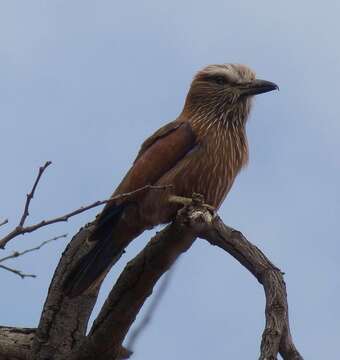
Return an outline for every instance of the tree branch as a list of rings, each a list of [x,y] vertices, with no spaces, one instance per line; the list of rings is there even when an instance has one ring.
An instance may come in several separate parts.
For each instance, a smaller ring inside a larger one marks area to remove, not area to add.
[[[87,325],[98,295],[99,287],[95,288],[81,296],[77,297],[71,299],[65,296],[62,285],[66,276],[78,261],[82,257],[88,252],[91,246],[86,240],[93,223],[89,223],[74,236],[66,248],[61,258],[53,276],[42,312],[38,327],[32,344],[31,359],[38,360],[44,360],[49,359],[58,360],[69,354],[74,347],[83,340],[86,334]],[[127,355],[129,353],[122,350]]]
[[[262,336],[260,360],[275,360],[279,351],[284,360],[303,360],[291,338],[289,327],[287,297],[285,285],[281,271],[271,263],[259,249],[253,245],[239,232],[224,225],[218,216],[212,218],[211,209],[203,209],[196,204],[187,206],[187,216],[183,216],[183,209],[179,218],[164,230],[156,235],[136,258],[128,263],[108,297],[89,334],[76,349],[66,358],[72,360],[87,360],[95,358],[99,360],[113,359],[117,357],[122,343],[133,321],[161,275],[167,270],[179,255],[190,247],[196,236],[203,238],[225,250],[234,257],[254,275],[264,287],[266,298],[266,325]]]
[[[153,237],[146,247],[127,265],[114,286],[87,336],[86,331],[87,323],[97,297],[99,286],[78,297],[70,299],[63,294],[62,285],[64,279],[77,261],[89,250],[90,246],[86,241],[91,223],[82,229],[75,235],[65,251],[55,272],[44,307],[39,325],[31,347],[30,359],[39,360],[50,358],[57,360],[86,360],[95,359],[102,360],[115,359],[127,352],[122,348],[122,343],[135,318],[160,277],[165,273],[182,253],[188,250],[198,236],[227,251],[252,273],[264,287],[266,299],[266,323],[262,338],[260,360],[275,360],[279,352],[284,360],[303,360],[292,341],[289,326],[287,296],[283,275],[279,269],[273,265],[259,249],[253,245],[239,232],[223,224],[220,218],[215,215],[213,211],[195,198],[180,211],[175,221]],[[1,337],[0,339],[0,357],[1,353]]]
[[[26,197],[26,202],[24,208],[24,210],[22,216],[18,225],[18,227],[22,228],[26,220],[29,215],[29,207],[30,203],[34,196],[35,191],[42,175],[49,165],[53,164],[52,163],[51,161],[47,161],[44,165],[39,168],[38,174],[36,179],[34,183],[31,191]]]
[[[262,336],[260,360],[275,360],[279,351],[284,360],[301,360],[303,359],[296,348],[291,337],[289,324],[287,294],[282,272],[270,262],[266,256],[254,245],[245,238],[242,233],[231,228],[225,225],[219,217],[215,217],[213,224],[207,227],[205,231],[201,232],[199,236],[203,238],[226,251],[250,271],[264,287],[266,298],[266,310],[265,308],[266,324]]]
[[[0,360],[30,360],[30,352],[33,338],[35,333],[35,329],[25,328],[16,328],[12,327],[0,326]]]
[[[17,275],[23,279],[28,277],[32,278],[36,278],[36,275],[34,274],[30,274],[24,273],[21,271],[4,265],[0,264],[0,268],[7,271],[15,274],[16,275]]]
[[[151,190],[164,190],[172,187],[172,185],[159,186],[147,185],[138,189],[137,190],[115,196],[109,199],[95,202],[91,204],[77,209],[64,215],[51,219],[47,220],[43,220],[36,224],[29,226],[25,226],[21,225],[22,221],[24,223],[27,217],[28,213],[28,209],[30,201],[33,196],[37,183],[41,176],[39,171],[39,175],[35,183],[31,193],[27,195],[27,199],[24,213],[22,217],[18,226],[16,227],[9,233],[0,240],[0,248],[5,248],[6,244],[11,240],[19,235],[22,235],[26,233],[30,233],[37,230],[42,227],[43,227],[60,222],[64,222],[68,221],[68,219],[84,212],[91,209],[110,202],[132,199],[144,192]]]
[[[131,261],[127,265],[114,286],[93,325],[89,334],[75,351],[63,359],[68,360],[89,360],[95,358],[99,360],[116,359],[119,355],[121,345],[131,325],[148,296],[150,296],[157,281],[173,264],[180,254],[188,250],[196,238],[193,222],[195,223],[195,228],[200,226],[200,217],[203,213],[202,209],[196,208],[190,210],[186,208],[180,211],[175,221],[153,237],[144,249]]]
[[[61,258],[53,276],[41,315],[38,327],[32,344],[31,359],[38,360],[42,360],[51,359],[56,360],[69,353],[75,345],[82,340],[86,333],[87,324],[97,298],[98,290],[73,299],[66,298],[62,290],[62,286],[64,279],[67,274],[82,256],[84,256],[90,247],[86,240],[88,236],[91,224],[88,224],[75,235],[67,246]]]
[[[164,276],[157,292],[154,296],[148,308],[146,313],[138,326],[132,330],[127,342],[126,347],[132,354],[134,351],[135,344],[140,334],[144,332],[149,324],[151,323],[152,318],[155,313],[156,309],[159,305],[168,287],[173,274],[175,267],[174,263],[169,270]]]

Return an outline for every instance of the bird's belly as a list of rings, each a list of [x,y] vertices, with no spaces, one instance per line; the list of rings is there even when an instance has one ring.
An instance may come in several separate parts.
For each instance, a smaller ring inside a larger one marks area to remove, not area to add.
[[[187,197],[191,197],[194,192],[202,195],[206,203],[217,208],[220,206],[231,186],[234,179],[227,175],[225,166],[219,166],[209,167],[203,163],[201,168],[194,171],[189,175],[184,176],[183,180],[179,179],[175,183],[176,195]]]
[[[219,207],[230,189],[235,177],[234,173],[227,172],[226,165],[223,161],[217,161],[213,162],[203,157],[200,160],[184,161],[176,167],[171,170],[158,181],[156,185],[173,185],[173,189],[166,191],[151,190],[145,198],[140,202],[140,213],[145,222],[151,227],[155,225],[172,221],[177,212],[179,207],[169,202],[168,199],[170,194],[186,197],[191,197],[194,192],[203,195],[205,202],[217,208]]]

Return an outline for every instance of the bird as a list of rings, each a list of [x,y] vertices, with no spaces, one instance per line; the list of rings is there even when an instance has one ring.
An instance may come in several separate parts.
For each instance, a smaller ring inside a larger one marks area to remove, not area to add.
[[[135,160],[125,176],[112,195],[112,197],[134,191],[147,185],[162,186],[172,186],[166,191],[146,191],[132,201],[122,199],[108,203],[97,217],[87,240],[92,246],[87,254],[83,256],[71,271],[64,282],[63,287],[66,294],[71,297],[79,296],[89,289],[99,286],[106,274],[119,258],[126,247],[144,231],[160,224],[170,223],[175,217],[179,207],[169,201],[169,195],[173,195],[190,198],[193,193],[201,194],[205,202],[216,209],[220,207],[231,188],[238,173],[248,163],[248,145],[246,133],[246,125],[255,95],[278,90],[278,86],[272,82],[256,78],[255,72],[245,65],[237,64],[213,64],[205,67],[196,73],[192,81],[181,112],[177,118],[163,126],[143,142]]]

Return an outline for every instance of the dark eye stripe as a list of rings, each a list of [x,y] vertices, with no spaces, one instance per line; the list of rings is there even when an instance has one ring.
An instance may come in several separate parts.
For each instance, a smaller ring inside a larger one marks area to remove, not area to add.
[[[214,81],[218,84],[222,85],[226,83],[226,79],[222,76],[216,76],[214,79]]]
[[[219,84],[225,84],[227,83],[227,79],[223,76],[219,75],[208,75],[204,76],[203,80],[213,82]]]

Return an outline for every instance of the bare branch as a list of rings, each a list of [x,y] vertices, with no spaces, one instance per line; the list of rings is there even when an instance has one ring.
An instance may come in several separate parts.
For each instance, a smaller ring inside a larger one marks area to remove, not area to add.
[[[32,274],[28,274],[24,273],[21,271],[7,266],[3,265],[0,264],[0,268],[1,268],[8,271],[13,273],[19,276],[23,279],[27,277],[34,278],[36,278],[36,275]]]
[[[67,236],[67,234],[63,234],[52,238],[48,240],[43,241],[42,243],[35,247],[28,249],[25,250],[21,252],[15,251],[12,254],[2,258],[0,258],[0,263],[6,261],[10,259],[16,258],[20,256],[22,256],[28,253],[39,250],[41,248],[45,245],[51,242],[58,240],[62,238],[66,238]]]
[[[88,225],[81,229],[72,238],[59,261],[50,284],[47,297],[44,304],[36,334],[32,346],[31,359],[38,360],[54,359],[58,360],[62,354],[68,354],[76,344],[82,340],[86,333],[87,324],[97,297],[97,292],[93,292],[73,299],[66,297],[62,289],[64,278],[81,257],[89,251],[90,245],[86,240],[89,233]]]
[[[213,245],[220,247],[231,255],[250,271],[264,287],[266,299],[266,308],[265,312],[266,318],[266,325],[262,336],[260,360],[276,359],[279,351],[284,360],[303,360],[293,342],[290,332],[288,313],[288,305],[286,289],[283,274],[276,266],[272,264],[266,256],[254,245],[247,240],[242,233],[225,225],[217,215],[213,222],[212,226],[208,226],[205,231],[200,233],[199,236],[205,239]]]
[[[0,227],[8,223],[8,219],[4,219],[4,220],[0,222]]]
[[[260,360],[276,359],[279,351],[284,360],[299,360],[303,359],[297,350],[290,335],[288,313],[287,297],[285,285],[281,271],[271,263],[259,249],[253,245],[239,232],[224,225],[218,216],[212,216],[211,211],[205,208],[189,205],[181,211],[182,215],[185,210],[192,214],[188,217],[182,217],[182,222],[176,221],[154,237],[142,252],[138,254],[136,258],[128,263],[108,297],[89,334],[72,353],[67,355],[67,360],[89,360],[94,358],[98,360],[115,358],[119,355],[121,344],[135,318],[146,299],[152,292],[154,286],[160,277],[172,264],[182,251],[186,251],[191,245],[197,235],[222,248],[234,257],[254,275],[264,287],[266,299],[266,325],[262,336]]]
[[[160,277],[166,272],[181,254],[189,249],[196,238],[195,231],[200,228],[202,209],[197,207],[189,209],[189,207],[180,210],[175,221],[153,237],[144,249],[130,262],[126,266],[109,295],[91,329],[89,334],[75,351],[66,357],[67,360],[90,360],[95,358],[99,360],[114,359],[119,356],[122,342],[135,318]]]
[[[19,328],[4,326],[0,326],[0,360],[9,360],[7,359],[16,360],[31,360],[30,354],[32,343],[33,338],[35,334],[35,329],[27,328]]]
[[[153,238],[144,249],[126,266],[109,295],[90,331],[86,337],[86,326],[97,297],[99,286],[88,291],[81,296],[71,299],[64,295],[62,288],[63,279],[74,265],[89,249],[91,245],[86,242],[92,223],[85,227],[74,237],[64,253],[54,275],[36,335],[33,341],[30,359],[41,360],[48,358],[75,360],[86,360],[95,359],[100,360],[115,359],[123,354],[127,357],[129,353],[121,345],[135,318],[159,279],[172,265],[181,253],[189,249],[197,235],[227,251],[253,274],[264,287],[266,299],[266,325],[262,336],[260,360],[276,360],[278,352],[286,360],[303,360],[295,346],[290,333],[289,325],[287,295],[283,275],[279,269],[273,265],[259,249],[253,245],[239,232],[225,225],[213,211],[195,199],[191,203],[179,211],[176,220]]]
[[[66,222],[70,218],[91,209],[110,202],[132,199],[141,193],[151,190],[164,190],[172,187],[172,185],[159,186],[147,185],[133,191],[118,195],[106,200],[98,201],[86,206],[77,209],[64,215],[51,219],[47,220],[43,220],[36,224],[29,226],[21,227],[23,226],[18,226],[0,240],[0,248],[4,248],[8,242],[19,235],[21,235],[35,231],[42,227],[43,227],[60,222]]]
[[[57,266],[50,285],[34,340],[33,339],[32,350],[30,359],[39,360],[53,359],[58,360],[62,357],[70,353],[73,348],[82,341],[86,334],[87,325],[98,295],[99,287],[93,289],[76,298],[70,298],[66,296],[63,290],[64,279],[77,262],[89,251],[91,245],[87,240],[90,229],[93,223],[89,223],[73,236],[66,248]],[[120,354],[127,358],[129,354],[128,350],[121,348]]]
[[[144,332],[147,327],[150,323],[154,315],[156,310],[162,299],[169,285],[171,279],[173,275],[176,263],[170,269],[165,275],[157,292],[152,299],[151,303],[144,317],[138,326],[132,330],[127,343],[126,348],[130,350],[133,354],[135,344],[138,338],[142,332]]]
[[[30,203],[34,196],[35,191],[42,175],[49,165],[53,164],[52,163],[51,161],[47,161],[44,165],[39,168],[38,174],[36,179],[33,185],[32,189],[30,193],[26,195],[26,201],[24,209],[22,216],[18,225],[18,227],[23,227],[24,224],[26,220],[29,215],[29,207]]]

